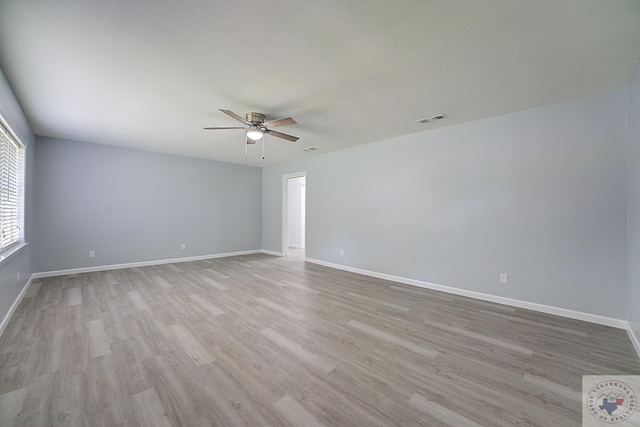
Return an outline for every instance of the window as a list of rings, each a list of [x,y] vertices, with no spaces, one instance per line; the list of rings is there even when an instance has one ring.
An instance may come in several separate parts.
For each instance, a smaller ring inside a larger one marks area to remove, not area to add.
[[[0,252],[19,241],[22,237],[21,228],[21,193],[23,177],[23,147],[1,123],[0,126]]]

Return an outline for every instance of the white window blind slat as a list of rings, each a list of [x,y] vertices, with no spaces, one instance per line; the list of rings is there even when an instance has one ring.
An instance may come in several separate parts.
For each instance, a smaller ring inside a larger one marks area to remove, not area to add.
[[[22,164],[23,148],[21,144],[15,140],[5,127],[0,124],[0,251],[12,245],[18,241],[21,236],[20,231],[20,192],[22,181]]]

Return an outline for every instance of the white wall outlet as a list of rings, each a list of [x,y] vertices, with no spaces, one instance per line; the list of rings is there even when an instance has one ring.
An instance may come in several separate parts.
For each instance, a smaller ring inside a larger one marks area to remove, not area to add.
[[[341,255],[339,256],[344,256],[344,251],[342,248],[339,253]]]
[[[181,250],[185,250],[186,248],[186,244],[182,243],[184,244],[181,244]]]
[[[500,283],[505,284],[509,283],[508,282],[508,275],[505,273],[501,273],[500,276]]]
[[[95,252],[96,251],[92,250],[90,251],[89,252],[89,257],[91,258],[95,257]]]

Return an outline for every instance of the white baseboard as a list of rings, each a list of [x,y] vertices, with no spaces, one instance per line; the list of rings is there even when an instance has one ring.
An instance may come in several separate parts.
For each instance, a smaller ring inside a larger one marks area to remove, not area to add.
[[[281,252],[277,252],[275,251],[265,250],[263,249],[261,252],[268,255],[278,256],[282,257],[285,255]]]
[[[1,336],[9,322],[12,316],[27,292],[33,281],[35,275],[32,275],[27,282],[10,308],[0,324],[0,336]]]
[[[636,335],[630,325],[627,322],[627,327],[626,329],[631,341],[632,342],[637,353],[640,358],[640,339]]]
[[[405,278],[361,269],[314,259],[306,258],[306,261],[312,263],[381,279],[449,293],[497,303],[565,317],[604,325],[629,330],[627,320],[613,318],[546,305],[520,300],[503,297],[472,291]]]
[[[247,251],[243,251],[208,255],[180,258],[148,261],[120,264],[96,266],[73,269],[61,270],[34,273],[32,277],[35,278],[43,278],[82,273],[112,270],[147,266],[203,260],[210,259],[236,256],[262,253],[265,251],[259,250],[251,250]]]

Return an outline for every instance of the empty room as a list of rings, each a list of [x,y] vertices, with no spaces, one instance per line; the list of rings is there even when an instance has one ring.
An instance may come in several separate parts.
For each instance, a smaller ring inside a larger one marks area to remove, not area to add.
[[[640,116],[640,0],[561,0],[268,2],[25,0],[0,2],[0,426],[30,426],[640,426]]]

